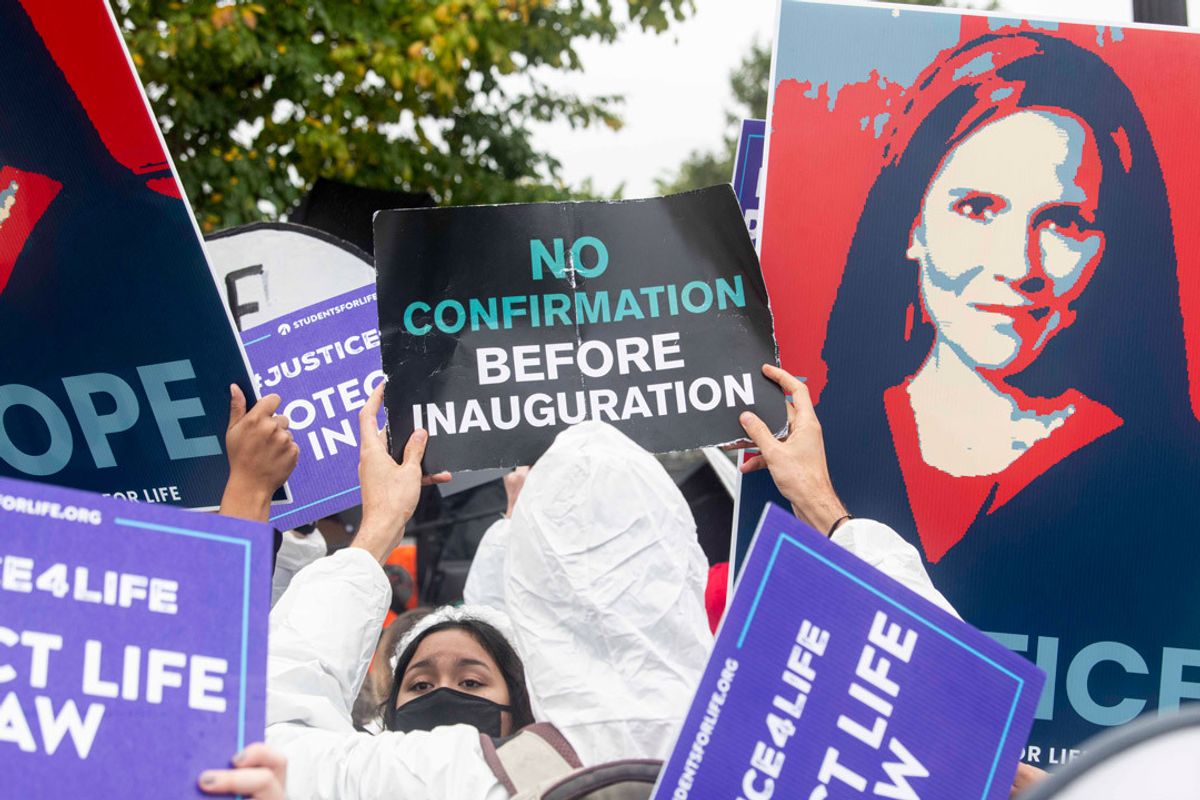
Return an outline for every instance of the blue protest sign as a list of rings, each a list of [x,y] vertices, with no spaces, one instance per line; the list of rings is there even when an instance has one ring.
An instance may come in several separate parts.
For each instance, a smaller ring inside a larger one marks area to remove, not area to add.
[[[195,783],[202,769],[227,767],[231,756],[248,743],[262,738],[265,724],[265,661],[271,561],[271,530],[262,524],[0,478],[0,731],[0,768],[6,797],[32,798],[201,797]]]
[[[751,238],[757,246],[761,206],[760,187],[766,136],[766,124],[764,120],[744,119],[741,125],[734,167],[733,184]],[[767,501],[784,503],[768,473],[752,473],[738,476],[731,540],[729,580],[729,592],[732,593],[753,534],[758,512]],[[756,496],[760,492],[767,493],[762,497]]]
[[[766,124],[764,120],[744,119],[741,125],[734,167],[733,184],[752,241],[757,242],[760,204],[759,185],[764,152]]]
[[[768,505],[691,709],[653,795],[660,800],[695,798],[823,798],[849,795],[930,800],[990,800],[1007,797],[1045,676],[1038,668],[831,542],[778,507]]]
[[[97,0],[69,4],[0,0],[0,49],[8,62],[20,64],[21,80],[0,80],[0,364],[0,475],[40,481],[139,500],[197,507],[217,507],[228,475],[224,443],[231,382],[251,394],[248,367],[210,271],[192,215],[108,4]]]
[[[278,393],[282,399],[279,412],[287,416],[301,455],[296,469],[288,480],[293,502],[272,506],[270,521],[287,526],[307,523],[359,504],[361,497],[357,472],[359,447],[357,413],[383,377],[380,359],[375,287],[371,284],[307,307],[245,331],[241,335],[255,373],[256,386],[263,394]]]

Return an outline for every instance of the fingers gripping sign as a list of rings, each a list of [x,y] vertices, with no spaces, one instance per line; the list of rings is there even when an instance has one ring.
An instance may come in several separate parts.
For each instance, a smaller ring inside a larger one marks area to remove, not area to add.
[[[226,434],[226,447],[230,468],[230,475],[221,504],[221,513],[229,515],[264,521],[268,519],[271,498],[296,467],[299,457],[299,447],[293,439],[286,416],[275,413],[282,401],[278,394],[266,395],[247,412],[245,395],[237,385],[230,385],[230,411]]]
[[[420,468],[429,434],[422,429],[414,430],[406,444],[401,463],[397,464],[389,453],[385,431],[377,429],[377,419],[383,400],[384,385],[380,383],[359,413],[360,445],[359,477],[361,486],[363,510],[363,521],[353,546],[368,550],[382,564],[403,536],[405,526],[415,511],[421,486],[448,482],[452,476],[445,472],[424,476]]]
[[[212,795],[238,795],[254,800],[285,800],[286,770],[286,757],[263,744],[252,744],[231,759],[235,769],[205,771],[199,778],[199,787],[204,793]]]
[[[826,462],[822,433],[807,386],[784,370],[771,365],[763,365],[763,373],[779,385],[788,397],[788,432],[780,441],[758,416],[748,411],[741,415],[740,422],[760,452],[741,466],[742,473],[767,468],[780,491],[791,503],[796,516],[820,531],[828,533],[837,521],[848,514],[833,488]]]

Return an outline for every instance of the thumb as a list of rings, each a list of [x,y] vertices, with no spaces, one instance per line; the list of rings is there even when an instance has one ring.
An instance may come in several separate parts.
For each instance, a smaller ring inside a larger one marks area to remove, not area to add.
[[[246,415],[246,399],[240,387],[235,384],[230,384],[230,409],[227,430],[231,429]]]
[[[768,449],[777,443],[771,430],[758,416],[751,412],[747,411],[740,414],[739,421],[758,449],[765,454]]]
[[[380,382],[373,391],[359,413],[360,437],[360,451],[364,453],[369,451],[373,452],[382,449],[387,449],[384,445],[385,439],[380,435],[384,432],[378,428],[378,415],[383,403],[384,384]]]
[[[406,466],[414,465],[420,468],[420,463],[423,458],[428,437],[428,433],[423,429],[417,428],[411,435],[405,446],[403,454],[403,465]]]

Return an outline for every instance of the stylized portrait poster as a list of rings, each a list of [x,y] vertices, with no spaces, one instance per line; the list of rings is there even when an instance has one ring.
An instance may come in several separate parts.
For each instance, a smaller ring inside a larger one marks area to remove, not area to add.
[[[892,524],[922,553],[934,581],[967,620],[1038,663],[1049,674],[1026,759],[1043,766],[1059,763],[1088,735],[1156,708],[1167,710],[1200,696],[1200,278],[1199,36],[1183,30],[1059,23],[875,5],[835,5],[783,0],[776,44],[761,251],[784,367],[808,379],[823,427],[833,480],[851,512]]]
[[[231,383],[237,382],[249,398],[254,396],[245,361],[207,264],[191,214],[110,11],[103,0],[64,3],[0,0],[0,53],[5,71],[0,83],[0,475],[49,482],[133,499],[201,507],[217,505],[228,472],[223,449]]]

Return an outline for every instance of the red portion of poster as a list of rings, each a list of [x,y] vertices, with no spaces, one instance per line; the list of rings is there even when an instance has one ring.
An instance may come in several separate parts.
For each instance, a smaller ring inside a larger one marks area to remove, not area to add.
[[[146,112],[143,97],[135,76],[126,63],[124,48],[104,38],[118,36],[111,25],[107,8],[100,2],[75,3],[71,14],[63,14],[58,4],[31,0],[20,0],[55,61],[66,77],[108,150],[116,160],[138,176],[169,171],[169,163],[153,125],[129,125],[129,120],[142,118]],[[178,182],[169,176],[156,175],[147,180],[147,187],[168,196],[181,199]]]
[[[28,237],[50,203],[61,188],[61,184],[44,176],[0,165],[0,293],[4,289]]]
[[[889,122],[884,135],[877,138],[872,121],[884,109],[899,109],[915,92],[872,73],[868,80],[842,86],[831,108],[828,86],[784,80],[775,88],[766,194],[766,226],[760,258],[772,298],[804,297],[805,313],[776,315],[776,334],[785,368],[807,377],[816,399],[826,383],[826,366],[822,358],[827,325],[863,204],[885,162],[884,148],[905,136]],[[1064,24],[1056,28],[1055,34],[1102,56],[1131,90],[1150,131],[1162,169],[1171,210],[1192,409],[1200,419],[1200,219],[1192,210],[1200,206],[1200,181],[1195,180],[1195,132],[1200,129],[1200,105],[1177,100],[1191,95],[1200,69],[1200,37],[1188,46],[1164,47],[1164,32],[1126,27],[1118,38],[1098,36],[1096,26]],[[958,47],[986,34],[1035,29],[1027,23],[992,29],[986,16],[963,16]],[[837,159],[813,159],[812,141],[837,141]],[[1177,37],[1196,37],[1182,32]]]

